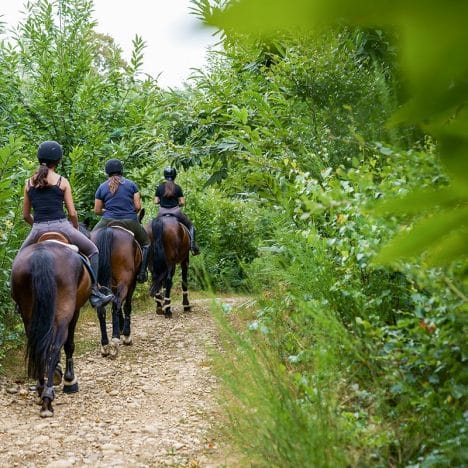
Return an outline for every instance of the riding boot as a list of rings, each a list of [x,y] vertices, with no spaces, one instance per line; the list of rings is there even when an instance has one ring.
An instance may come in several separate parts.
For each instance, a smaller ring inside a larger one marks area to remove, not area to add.
[[[90,270],[93,271],[91,275],[92,279],[91,294],[89,298],[92,307],[97,307],[104,306],[113,300],[114,296],[108,288],[104,287],[100,287],[97,282],[97,276],[99,261],[99,254],[93,254],[89,259]]]
[[[196,232],[194,226],[192,225],[189,230],[191,241],[191,250],[193,255],[197,255],[200,254],[200,250],[197,244],[196,243],[195,234]]]
[[[149,251],[149,246],[142,246],[142,259],[139,272],[137,276],[137,280],[139,283],[143,283],[147,281],[147,271],[146,273],[147,268]]]

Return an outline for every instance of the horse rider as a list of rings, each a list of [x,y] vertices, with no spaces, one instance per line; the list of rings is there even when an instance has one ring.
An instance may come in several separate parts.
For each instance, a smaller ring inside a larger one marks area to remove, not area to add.
[[[185,199],[182,188],[174,182],[177,175],[176,169],[171,167],[166,167],[164,170],[164,177],[165,181],[156,188],[155,195],[155,204],[159,205],[158,217],[169,215],[175,216],[180,222],[188,228],[191,240],[191,250],[193,255],[198,255],[200,251],[195,238],[196,232],[193,224],[186,214],[182,212],[181,207],[185,205]]]
[[[109,159],[105,165],[105,171],[109,178],[99,186],[95,195],[95,201],[94,212],[103,217],[93,229],[93,231],[105,227],[111,223],[120,225],[131,231],[134,235],[136,240],[142,248],[142,260],[140,269],[137,276],[137,281],[141,283],[147,280],[147,268],[150,240],[144,228],[138,220],[137,214],[141,208],[141,199],[138,187],[133,181],[123,177],[123,165],[121,161],[117,159]]]
[[[37,155],[40,165],[36,171],[26,182],[24,190],[23,211],[23,217],[26,222],[31,225],[32,229],[20,248],[20,250],[27,246],[36,242],[43,233],[50,232],[58,232],[67,237],[70,243],[77,245],[80,251],[89,258],[89,264],[86,265],[91,274],[92,282],[90,302],[93,307],[104,306],[114,298],[113,294],[106,288],[101,288],[96,282],[99,259],[99,254],[96,245],[79,231],[78,219],[73,200],[71,187],[68,180],[55,171],[63,155],[63,150],[61,145],[55,141],[45,141],[39,145]],[[68,220],[64,211],[64,204],[68,214]]]

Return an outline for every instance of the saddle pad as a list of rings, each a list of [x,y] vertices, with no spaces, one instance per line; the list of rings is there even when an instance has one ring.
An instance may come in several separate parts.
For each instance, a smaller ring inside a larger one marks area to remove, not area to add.
[[[79,247],[73,244],[66,243],[56,239],[46,239],[41,241],[42,242],[49,242],[56,243],[69,248],[75,252],[79,252]]]
[[[134,237],[134,233],[126,228],[120,225],[116,224],[109,224],[108,227],[116,228],[124,231],[132,235],[132,237]]]

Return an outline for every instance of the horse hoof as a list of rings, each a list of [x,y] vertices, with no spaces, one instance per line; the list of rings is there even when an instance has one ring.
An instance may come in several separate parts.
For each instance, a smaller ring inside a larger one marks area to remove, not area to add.
[[[183,310],[185,311],[183,312],[189,312],[191,311],[191,307],[189,306],[184,306]]]
[[[54,372],[53,381],[53,385],[56,386],[60,385],[62,381],[63,373],[62,368],[60,364],[57,364],[56,368]]]
[[[53,410],[47,409],[43,409],[40,411],[40,415],[43,419],[44,418],[52,417],[53,415]]]
[[[112,341],[109,346],[109,350],[110,352],[109,357],[112,359],[116,359],[119,353],[119,349],[120,341],[118,338],[113,338]]]
[[[157,309],[156,312],[157,315],[164,315],[164,313],[162,309]]]
[[[76,379],[75,378],[72,382],[64,381],[63,392],[67,394],[75,393],[79,391],[79,387],[78,383]]]
[[[132,345],[132,337],[130,336],[124,336],[123,340],[123,344],[128,346]]]
[[[110,353],[109,349],[109,345],[105,345],[101,346],[101,353],[102,357],[107,357]]]
[[[165,313],[164,314],[164,315],[166,319],[168,318],[172,318],[172,312],[167,312]]]

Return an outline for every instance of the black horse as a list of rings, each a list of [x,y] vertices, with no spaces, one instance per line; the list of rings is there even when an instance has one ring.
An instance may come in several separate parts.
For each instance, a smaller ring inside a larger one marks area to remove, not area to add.
[[[177,264],[181,265],[182,274],[183,306],[185,312],[191,311],[188,296],[188,275],[190,244],[190,236],[187,228],[173,216],[167,215],[155,218],[149,223],[145,227],[151,241],[151,245],[149,266],[152,276],[152,283],[150,293],[156,300],[157,307],[156,312],[159,314],[164,314],[167,319],[172,316],[170,295],[173,282],[173,278]],[[164,297],[160,294],[160,290],[163,285],[165,289]]]

